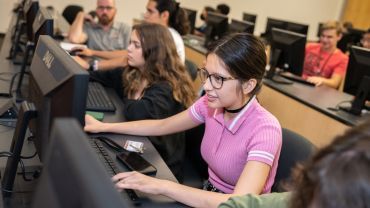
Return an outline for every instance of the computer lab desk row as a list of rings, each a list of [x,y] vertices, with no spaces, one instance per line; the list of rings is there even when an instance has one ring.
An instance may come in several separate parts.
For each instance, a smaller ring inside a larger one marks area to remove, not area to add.
[[[123,145],[126,140],[138,141],[143,142],[145,150],[142,156],[157,168],[157,172],[155,177],[172,181],[177,182],[177,180],[147,137],[127,135],[107,134],[96,134],[98,135],[108,137]],[[0,79],[0,93],[8,93],[10,80],[11,75],[19,71],[19,65],[13,65],[12,61],[7,59],[11,45],[11,27],[9,29],[4,39],[4,42],[0,54]],[[140,200],[140,206],[145,207],[185,207],[185,206],[172,200],[172,199],[162,196],[146,195],[142,193],[138,193]],[[114,113],[105,113],[103,122],[119,122],[124,121],[123,108],[122,100],[116,94],[113,89],[107,89],[108,94],[113,102],[117,109]],[[0,126],[0,151],[9,151],[13,136],[14,128],[2,126]],[[28,192],[32,192],[38,181],[31,183],[23,182],[21,176],[17,174],[14,189],[15,190]],[[22,204],[22,207],[28,207],[32,194],[20,195],[17,193],[12,196],[22,202],[12,202],[11,199],[4,199],[5,203],[3,204],[6,206],[11,204],[15,206]],[[22,155],[29,156],[36,152],[33,142],[31,142],[26,140],[23,146]],[[33,169],[41,164],[37,156],[30,160],[24,160],[25,164],[26,170]],[[116,158],[112,149],[106,148],[111,157],[121,170],[128,170]],[[6,158],[0,158],[0,169],[2,173],[6,165]],[[27,91],[27,82],[24,82],[25,86],[22,87],[22,90]],[[0,103],[4,103],[8,99],[4,98],[0,98]],[[13,17],[10,26],[15,22]],[[89,135],[93,137],[97,135]],[[0,207],[3,205],[1,202]]]
[[[308,139],[317,147],[321,147],[331,142],[335,136],[342,134],[345,130],[359,123],[369,117],[369,115],[360,117],[341,111],[332,111],[327,108],[335,108],[340,102],[353,100],[353,96],[333,89],[325,86],[317,87],[312,87],[297,83],[289,85],[284,85],[276,83],[270,80],[263,80],[263,86],[257,97],[260,103],[270,112],[277,117],[282,127],[295,131]],[[208,51],[203,46],[199,45],[199,41],[190,41],[188,37],[184,37],[186,59],[193,61],[197,66],[202,66],[205,59],[205,55]],[[197,79],[194,87],[198,90],[201,85],[199,79]]]

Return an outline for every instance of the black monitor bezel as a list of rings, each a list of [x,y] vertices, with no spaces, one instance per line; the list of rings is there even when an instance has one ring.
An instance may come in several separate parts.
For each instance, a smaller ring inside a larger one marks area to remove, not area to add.
[[[350,50],[349,61],[347,67],[346,75],[344,80],[344,84],[343,91],[347,93],[355,96],[358,90],[360,84],[363,77],[368,76],[370,76],[370,49],[362,48],[364,47],[355,46],[351,46]],[[368,65],[367,66],[365,62],[368,61]],[[370,97],[368,97],[367,100],[370,100]]]
[[[41,35],[34,54],[30,68],[28,101],[34,103],[37,109],[38,117],[31,121],[29,127],[34,136],[34,141],[39,158],[43,161],[43,151],[47,146],[49,142],[49,138],[50,130],[53,118],[60,117],[74,117],[78,119],[81,124],[84,124],[84,119],[86,103],[89,74],[79,64],[74,61],[72,57],[63,50],[56,41],[49,36],[45,35]]]
[[[196,20],[197,11],[192,9],[186,8],[181,8],[184,9],[186,11],[189,23],[190,23],[190,32],[191,34],[194,33],[195,26]]]
[[[228,31],[229,33],[236,32],[245,32],[251,34],[253,34],[254,33],[255,25],[253,22],[243,21],[235,19],[231,19],[231,21],[228,27]],[[237,27],[242,28],[244,29],[238,30],[233,30],[234,26]]]
[[[243,21],[251,22],[255,24],[256,22],[257,16],[256,14],[246,13],[248,12],[243,12],[243,16],[242,17]]]
[[[222,36],[226,34],[228,29],[228,17],[225,15],[220,14],[216,12],[208,12],[207,15],[207,25],[205,33],[205,46],[207,47],[215,41],[221,38],[222,38]]]
[[[277,28],[272,28],[271,37],[271,50],[272,54],[276,49],[281,49],[281,54],[278,61],[277,60],[276,66],[285,71],[287,71],[298,76],[301,76],[303,72],[303,68],[305,55],[305,47],[307,40],[307,36],[302,34],[289,31]],[[288,56],[289,68],[286,68],[282,62],[283,59],[288,58],[285,56]],[[293,43],[284,43],[286,42],[277,36],[282,36],[291,40]],[[294,52],[289,52],[288,55],[285,52],[288,50],[292,50]]]

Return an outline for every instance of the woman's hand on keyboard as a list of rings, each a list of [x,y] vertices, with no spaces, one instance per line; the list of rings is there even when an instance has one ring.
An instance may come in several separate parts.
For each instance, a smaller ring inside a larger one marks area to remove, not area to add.
[[[131,189],[138,190],[145,193],[154,194],[158,195],[159,194],[163,194],[162,191],[165,181],[165,180],[158,179],[150,176],[145,175],[135,171],[131,172],[123,172],[116,175],[112,177],[112,180],[116,183],[116,187],[120,192],[124,189]]]

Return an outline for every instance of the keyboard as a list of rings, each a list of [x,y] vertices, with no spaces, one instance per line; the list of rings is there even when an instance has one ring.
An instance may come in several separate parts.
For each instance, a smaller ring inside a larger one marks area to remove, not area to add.
[[[110,156],[105,149],[102,142],[98,139],[94,138],[90,138],[89,140],[91,145],[95,151],[99,158],[102,163],[107,171],[111,176],[113,176],[120,172],[114,161]],[[135,191],[131,189],[124,189],[129,197],[132,201],[138,201],[139,198]]]
[[[298,82],[305,85],[310,86],[314,86],[316,85],[312,83],[307,81],[301,77],[291,73],[287,72],[284,72],[279,74],[281,77],[282,75],[282,77],[295,82]]]
[[[114,105],[103,86],[100,83],[96,82],[89,82],[87,99],[86,110],[104,112],[114,112],[116,109]]]

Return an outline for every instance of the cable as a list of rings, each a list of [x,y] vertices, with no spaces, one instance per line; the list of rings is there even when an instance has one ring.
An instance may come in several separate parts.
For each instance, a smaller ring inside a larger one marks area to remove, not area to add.
[[[35,153],[30,156],[20,156],[22,160],[23,159],[30,159],[34,158],[37,154],[37,151],[35,151]]]
[[[26,173],[24,164],[21,158],[23,157],[21,155],[19,161],[21,167],[21,171],[22,177],[24,181],[32,181],[36,178],[32,178],[32,179],[26,177]],[[4,151],[0,152],[0,157],[13,157],[13,153],[8,151]],[[34,175],[36,175],[36,171],[35,170]],[[6,189],[5,191],[7,191]]]

